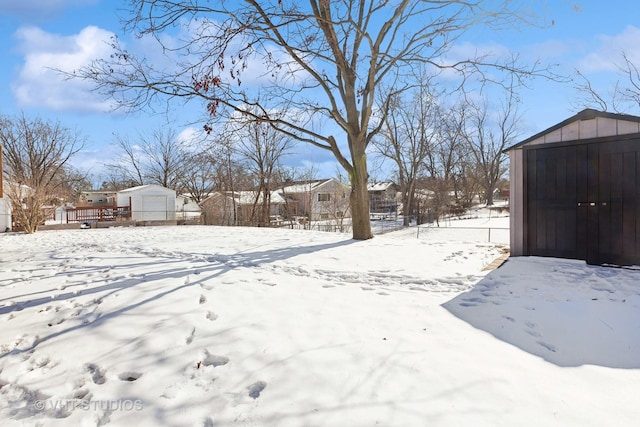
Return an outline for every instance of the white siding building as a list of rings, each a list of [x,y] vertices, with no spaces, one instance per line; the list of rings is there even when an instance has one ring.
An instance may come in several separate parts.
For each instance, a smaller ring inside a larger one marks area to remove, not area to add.
[[[143,185],[119,191],[117,194],[117,206],[125,206],[129,205],[131,208],[131,219],[137,221],[163,221],[176,219],[176,191],[157,185]]]

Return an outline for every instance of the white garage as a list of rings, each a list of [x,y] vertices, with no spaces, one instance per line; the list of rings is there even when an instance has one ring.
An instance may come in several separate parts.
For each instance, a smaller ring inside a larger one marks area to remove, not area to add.
[[[143,185],[119,191],[116,196],[118,207],[130,206],[131,210],[131,219],[138,221],[160,221],[175,220],[175,209],[176,191],[157,185]]]
[[[2,198],[0,196],[0,232],[4,232],[10,230],[12,225],[11,208],[8,199]]]

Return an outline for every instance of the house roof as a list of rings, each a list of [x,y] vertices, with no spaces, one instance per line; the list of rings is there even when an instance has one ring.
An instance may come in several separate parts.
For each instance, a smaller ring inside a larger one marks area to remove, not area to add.
[[[316,180],[296,183],[283,186],[283,187],[280,191],[285,194],[300,193],[309,193],[315,191],[319,189],[323,186],[332,182],[335,182],[339,184],[344,185],[334,178],[328,178],[330,179]]]
[[[367,190],[370,191],[384,191],[392,187],[396,184],[390,181],[385,181],[387,182],[372,183],[368,183],[368,187]]]
[[[503,152],[507,152],[528,144],[536,140],[543,138],[544,136],[568,127],[576,122],[579,122],[601,118],[604,119],[609,119],[636,124],[638,125],[634,130],[632,125],[629,132],[620,132],[617,130],[615,135],[634,133],[640,132],[640,117],[631,115],[616,113],[605,112],[592,109],[585,109],[571,117],[532,136],[510,147],[506,148]],[[587,139],[585,138],[574,138],[571,139]]]
[[[175,194],[175,191],[165,187],[159,185],[151,184],[146,184],[148,185],[143,185],[129,188],[127,189],[121,190],[117,193],[130,193],[144,190],[149,189],[159,189],[164,190],[167,192],[174,192]]]
[[[255,203],[257,193],[254,191],[234,191],[232,192],[214,192],[200,202],[201,204],[213,199],[222,197],[223,198],[234,199],[238,205],[251,205]],[[278,192],[274,191],[271,194],[271,204],[284,204],[285,200]],[[262,194],[258,194],[258,203],[262,203]]]
[[[103,190],[84,190],[86,191],[81,191],[82,194],[89,195],[93,194],[110,195],[114,195],[118,192],[117,191]]]
[[[210,193],[208,196],[201,200],[200,204],[206,203],[207,201],[212,200],[216,198],[229,198],[230,200],[230,196],[224,194],[220,192],[212,192],[214,193]]]
[[[263,199],[263,193],[258,194],[254,191],[238,191],[233,193],[233,196],[237,199],[238,204],[243,205],[250,205],[256,203],[256,196],[257,198],[257,203],[261,203]],[[272,191],[270,195],[270,202],[273,204],[278,204],[285,203],[285,199],[276,191]]]

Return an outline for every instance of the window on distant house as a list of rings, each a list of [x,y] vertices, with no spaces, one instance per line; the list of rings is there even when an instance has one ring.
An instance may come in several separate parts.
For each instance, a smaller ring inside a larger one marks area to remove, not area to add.
[[[327,213],[321,213],[320,215],[320,219],[323,220],[329,219],[329,214]]]
[[[326,202],[330,201],[330,194],[328,193],[319,193],[318,196],[318,201],[321,202]]]

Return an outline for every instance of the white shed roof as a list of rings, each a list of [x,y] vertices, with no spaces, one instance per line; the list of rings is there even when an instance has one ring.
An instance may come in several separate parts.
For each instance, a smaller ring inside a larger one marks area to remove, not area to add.
[[[147,184],[149,185],[144,185],[133,187],[127,189],[121,190],[117,193],[131,193],[148,190],[161,190],[165,191],[169,193],[174,193],[175,195],[175,191],[165,187],[159,185],[151,184]]]

